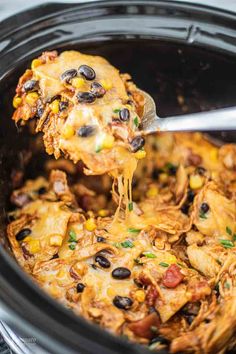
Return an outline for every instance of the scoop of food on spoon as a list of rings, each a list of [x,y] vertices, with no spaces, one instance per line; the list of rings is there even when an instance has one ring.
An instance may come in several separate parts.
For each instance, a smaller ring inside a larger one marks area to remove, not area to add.
[[[148,134],[163,131],[175,132],[180,131],[208,131],[231,130],[236,130],[236,107],[225,108],[204,112],[195,113],[173,116],[165,118],[161,118],[157,116],[155,103],[153,99],[146,91],[140,90],[140,93],[145,97],[145,103],[143,116],[142,121],[142,133]]]

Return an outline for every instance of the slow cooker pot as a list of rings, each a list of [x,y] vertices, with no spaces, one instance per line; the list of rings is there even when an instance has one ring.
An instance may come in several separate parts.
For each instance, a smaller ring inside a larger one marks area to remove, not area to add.
[[[209,7],[193,5],[179,2],[152,0],[116,0],[77,4],[47,4],[15,15],[0,24],[0,206],[0,231],[1,235],[0,256],[0,318],[9,324],[14,331],[21,334],[17,337],[3,322],[0,326],[0,330],[17,353],[50,353],[63,354],[68,353],[110,354],[121,353],[126,354],[150,353],[148,349],[128,342],[124,339],[112,336],[107,332],[77,316],[49,297],[33,283],[29,277],[20,269],[13,257],[6,239],[7,210],[11,207],[8,202],[12,187],[11,172],[22,165],[23,152],[30,148],[34,139],[26,130],[19,132],[10,119],[12,111],[11,103],[17,79],[33,58],[45,50],[60,50],[73,48],[89,53],[103,55],[122,71],[130,73],[139,86],[152,94],[156,101],[159,115],[178,114],[182,112],[176,96],[183,95],[188,112],[236,105],[236,15]],[[47,157],[42,153],[35,152],[25,172],[28,179],[41,173],[42,163]],[[221,132],[216,138],[227,141],[235,141],[236,132],[227,133]]]

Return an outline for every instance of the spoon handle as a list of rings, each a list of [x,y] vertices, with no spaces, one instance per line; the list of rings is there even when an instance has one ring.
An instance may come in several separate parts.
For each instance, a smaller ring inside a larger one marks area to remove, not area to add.
[[[231,108],[227,108],[204,112],[182,115],[171,117],[163,118],[159,118],[154,121],[148,130],[149,132],[160,131],[208,131],[231,130],[236,130],[236,106]]]

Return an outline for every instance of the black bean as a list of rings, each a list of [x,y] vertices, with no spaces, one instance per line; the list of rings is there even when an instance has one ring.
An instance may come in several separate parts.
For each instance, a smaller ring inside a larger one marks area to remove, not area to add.
[[[66,71],[61,75],[61,80],[67,82],[65,83],[69,83],[71,79],[77,76],[78,74],[77,70],[75,69],[70,69]]]
[[[96,76],[95,72],[90,66],[86,65],[81,65],[78,70],[78,73],[86,79],[89,80],[94,80]]]
[[[158,180],[159,176],[161,172],[160,169],[156,168],[154,168],[152,172],[152,179],[157,180]]]
[[[92,136],[95,132],[95,127],[90,125],[87,125],[83,126],[77,130],[77,135],[81,137],[87,137]]]
[[[171,165],[168,169],[168,174],[172,176],[176,175],[177,170],[177,166],[173,165]]]
[[[210,209],[208,204],[206,203],[202,203],[200,207],[200,211],[205,214],[206,213],[210,210],[208,209]]]
[[[103,237],[99,236],[98,238],[97,236],[97,242],[104,242],[107,240]]]
[[[91,89],[92,93],[94,93],[98,99],[99,98],[100,98],[104,96],[106,92],[106,91],[102,86],[102,85],[97,82],[93,82],[91,85]]]
[[[59,110],[62,111],[66,110],[67,109],[69,104],[68,103],[67,101],[60,101],[59,106]]]
[[[101,255],[99,255],[95,257],[95,261],[102,267],[105,268],[109,268],[110,266],[111,265],[109,260],[103,256]]]
[[[17,241],[21,241],[29,235],[30,235],[32,231],[30,230],[32,229],[26,228],[25,228],[21,230],[16,234],[16,239]]]
[[[38,192],[39,195],[45,194],[47,191],[46,187],[40,187],[37,192]]]
[[[120,110],[119,113],[119,117],[121,121],[125,122],[129,121],[130,117],[130,113],[128,109],[126,108],[124,108]]]
[[[58,259],[59,257],[58,253],[57,253],[55,254],[54,254],[52,258],[51,257],[51,261],[53,259]]]
[[[23,86],[25,92],[34,91],[38,89],[39,88],[38,85],[38,81],[36,80],[29,80],[25,82]]]
[[[41,106],[40,105],[37,109],[36,117],[39,118],[43,115],[44,111],[44,108]]]
[[[194,202],[193,201],[195,196],[194,192],[190,189],[189,191],[188,189],[187,198],[190,203]]]
[[[156,336],[158,337],[154,337],[149,343],[149,345],[151,344],[158,343],[167,345],[171,342],[170,341],[162,336]]]
[[[133,300],[128,297],[118,296],[118,295],[114,297],[113,302],[114,306],[115,306],[120,309],[128,310],[132,305],[133,304]]]
[[[79,92],[77,95],[77,99],[79,103],[91,103],[95,101],[96,99],[96,95],[91,92]]]
[[[188,215],[189,208],[189,204],[184,204],[181,208],[181,212],[184,214]]]
[[[131,144],[131,148],[132,152],[136,152],[143,147],[145,143],[145,139],[141,136],[138,136],[136,137],[132,140],[130,144]]]
[[[116,279],[125,279],[129,277],[130,277],[131,273],[129,269],[124,267],[117,267],[119,268],[115,268],[112,272],[112,277]]]
[[[206,171],[206,169],[204,167],[200,166],[199,165],[196,169],[196,173],[200,175],[204,175]]]
[[[76,289],[78,293],[82,293],[84,291],[85,285],[82,283],[78,283],[76,287]]]

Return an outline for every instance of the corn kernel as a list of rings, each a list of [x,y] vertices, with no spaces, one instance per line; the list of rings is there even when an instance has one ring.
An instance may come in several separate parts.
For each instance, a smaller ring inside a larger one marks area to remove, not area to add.
[[[67,139],[71,138],[74,134],[75,132],[72,126],[67,124],[67,125],[63,127],[63,129],[62,134],[65,139]]]
[[[189,185],[190,183],[190,188],[193,189],[198,189],[202,187],[203,183],[203,178],[201,176],[197,175],[191,175],[190,178]]]
[[[111,297],[114,297],[116,295],[116,291],[111,287],[110,286],[107,290],[107,295]]]
[[[114,140],[115,140],[113,136],[111,135],[107,135],[104,139],[101,146],[104,149],[110,149],[112,148],[114,144]]]
[[[61,246],[63,241],[63,240],[62,236],[58,235],[55,235],[50,237],[50,241],[49,242],[51,246]]]
[[[166,258],[166,262],[172,264],[172,263],[176,263],[177,261],[176,257],[173,255],[168,255]]]
[[[57,278],[63,278],[69,273],[65,271],[66,270],[62,268],[57,272],[57,276],[56,274]]]
[[[105,217],[109,215],[109,211],[106,209],[102,209],[98,211],[98,215],[102,217]]]
[[[161,173],[159,176],[159,180],[161,183],[165,183],[168,179],[168,175],[165,173]]]
[[[125,107],[130,110],[132,110],[132,106],[130,104],[126,104]]]
[[[28,94],[27,94],[26,98],[26,102],[31,106],[34,106],[36,103],[39,97],[37,93],[36,92],[32,92]]]
[[[92,218],[90,218],[86,220],[85,223],[85,228],[89,231],[94,231],[96,229],[96,225],[94,219]]]
[[[218,158],[218,149],[214,148],[210,150],[210,160],[214,162],[217,162]]]
[[[86,273],[87,267],[88,266],[80,262],[78,262],[74,264],[73,269],[78,275],[82,276]]]
[[[50,293],[53,297],[57,297],[59,294],[58,288],[54,285],[51,285],[48,289]]]
[[[135,293],[135,298],[137,301],[141,303],[142,302],[144,302],[146,295],[145,296],[145,291],[143,290],[137,290]]]
[[[103,81],[102,79],[100,83],[106,91],[110,90],[112,88],[112,84],[109,80],[105,79],[103,79]]]
[[[22,98],[17,96],[15,98],[14,96],[13,103],[13,107],[16,109],[20,106],[22,102]]]
[[[28,236],[24,238],[23,242],[26,242],[27,243],[31,241],[32,239],[32,237],[30,236]]]
[[[85,82],[86,81],[82,78],[76,78],[78,77],[74,78],[71,80],[71,82],[72,86],[78,89],[82,88],[84,86]]]
[[[58,114],[59,112],[59,104],[60,104],[59,100],[54,100],[50,105],[50,107],[52,111],[54,114]]]
[[[219,177],[219,172],[217,171],[212,171],[211,176],[211,177],[213,180],[217,180]]]
[[[37,253],[41,250],[40,241],[36,239],[31,239],[28,243],[28,248],[30,253],[33,254]]]
[[[139,150],[134,154],[137,159],[142,159],[146,157],[146,151],[144,150]]]
[[[148,190],[146,194],[148,198],[152,198],[157,196],[158,194],[158,188],[155,186],[151,186]]]
[[[31,64],[31,69],[34,69],[39,66],[43,64],[42,60],[38,59],[34,59]]]

